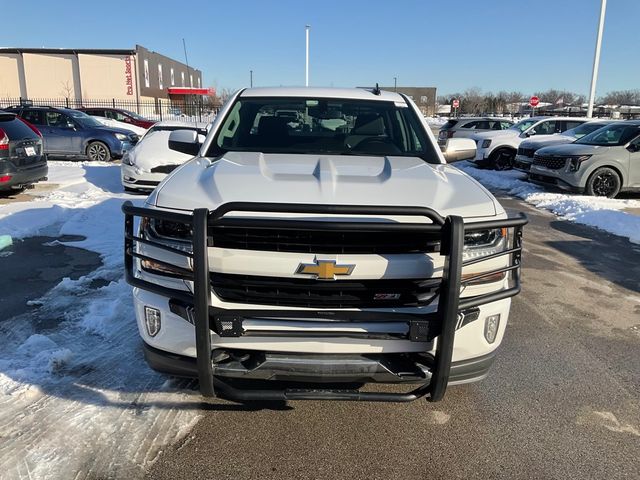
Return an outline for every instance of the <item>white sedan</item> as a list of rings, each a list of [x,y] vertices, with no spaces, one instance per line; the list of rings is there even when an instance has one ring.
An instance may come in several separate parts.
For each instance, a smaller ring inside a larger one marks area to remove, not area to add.
[[[188,130],[197,132],[202,142],[207,134],[209,124],[203,122],[191,123],[171,121],[157,123],[151,127],[134,148],[128,151],[122,159],[121,172],[121,178],[125,191],[150,192],[173,170],[194,156],[168,149],[168,140],[171,132],[177,130]]]

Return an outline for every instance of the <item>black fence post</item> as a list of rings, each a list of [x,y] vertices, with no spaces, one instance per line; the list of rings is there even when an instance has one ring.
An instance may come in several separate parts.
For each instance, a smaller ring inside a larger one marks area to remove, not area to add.
[[[69,99],[70,98],[66,97],[66,108],[69,108],[70,107],[69,103]]]

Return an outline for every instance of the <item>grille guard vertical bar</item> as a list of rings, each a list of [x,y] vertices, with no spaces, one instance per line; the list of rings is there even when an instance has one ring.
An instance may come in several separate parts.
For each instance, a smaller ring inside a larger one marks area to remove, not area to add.
[[[440,334],[437,340],[434,369],[431,380],[429,400],[433,402],[442,400],[446,390],[451,366],[457,318],[458,314],[459,292],[462,273],[462,254],[464,239],[464,223],[462,217],[456,216],[448,216],[443,227],[441,254],[445,255],[445,262],[438,305],[438,314],[441,324]]]
[[[208,397],[215,396],[213,377],[213,369],[211,359],[211,345],[209,315],[210,297],[207,239],[207,228],[209,211],[205,209],[195,209],[193,215],[193,247],[194,293],[196,352],[199,383],[202,395]]]

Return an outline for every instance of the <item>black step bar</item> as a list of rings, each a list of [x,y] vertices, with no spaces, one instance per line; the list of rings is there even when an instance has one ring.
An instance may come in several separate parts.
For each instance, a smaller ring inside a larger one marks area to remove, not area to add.
[[[426,395],[430,401],[439,401],[444,397],[450,373],[456,326],[459,322],[459,312],[491,302],[514,296],[520,291],[520,273],[522,228],[528,221],[524,214],[506,219],[467,223],[459,216],[443,217],[427,207],[393,206],[328,205],[230,202],[214,210],[198,209],[185,213],[135,206],[127,200],[122,207],[125,217],[124,258],[126,281],[134,287],[153,292],[189,307],[195,328],[197,365],[200,390],[203,396],[218,396],[238,401],[295,400],[361,400],[387,402],[409,402]],[[305,316],[320,318],[325,317],[351,322],[364,321],[403,321],[409,324],[408,340],[427,342],[437,337],[434,368],[429,382],[408,393],[363,392],[356,390],[304,388],[272,390],[251,390],[235,388],[213,374],[211,332],[221,336],[243,336],[242,322],[245,317],[278,318],[300,316],[300,310],[228,310],[211,306],[211,289],[209,281],[208,247],[215,245],[215,239],[207,236],[210,227],[239,226],[258,229],[327,230],[370,232],[391,231],[404,235],[440,234],[441,254],[446,258],[438,293],[438,304],[436,313],[377,312],[338,310],[304,311]],[[152,260],[164,266],[178,267],[174,277],[193,282],[193,294],[186,290],[174,289],[144,280],[136,275],[135,259],[149,260],[148,256],[139,253],[139,244],[152,246],[189,259],[193,271],[159,260]],[[460,288],[473,278],[462,281],[462,267],[506,255],[510,259],[509,266],[490,272],[511,274],[511,286],[493,293],[460,299]],[[463,262],[464,233],[500,228],[513,229],[512,240],[504,251]],[[172,247],[162,240],[142,232],[137,235],[134,231],[134,217],[180,223],[191,226],[191,251]],[[343,216],[365,215],[373,217],[367,221],[340,221],[336,219],[301,220],[293,218],[245,217],[224,218],[230,212]],[[424,216],[429,222],[412,223],[406,222],[399,223],[380,218],[390,216]]]

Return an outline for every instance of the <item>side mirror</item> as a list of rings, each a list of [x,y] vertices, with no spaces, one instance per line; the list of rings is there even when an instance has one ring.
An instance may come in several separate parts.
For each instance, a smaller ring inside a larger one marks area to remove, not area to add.
[[[198,140],[198,135],[196,131],[192,130],[175,130],[170,133],[168,145],[171,150],[177,151],[189,155],[196,156],[200,149],[201,144]]]
[[[535,129],[530,129],[526,134],[527,137],[533,136],[537,133]]]
[[[68,130],[74,130],[76,129],[76,125],[72,123],[68,123],[62,127],[63,129]]]
[[[471,159],[475,157],[476,153],[476,145],[475,141],[469,138],[450,138],[447,142],[443,153],[447,162],[450,163],[462,160]]]

